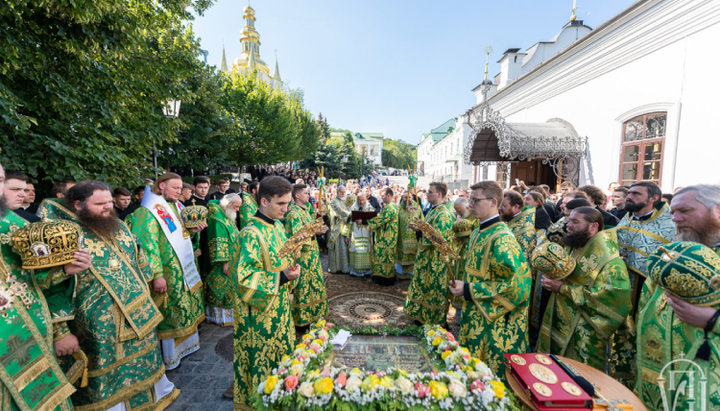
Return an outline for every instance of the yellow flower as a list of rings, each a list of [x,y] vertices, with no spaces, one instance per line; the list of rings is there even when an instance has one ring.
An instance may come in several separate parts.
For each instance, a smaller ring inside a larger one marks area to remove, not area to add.
[[[431,394],[435,399],[440,400],[446,398],[448,395],[448,388],[444,383],[436,381],[430,381],[428,385],[429,385]]]
[[[441,356],[442,360],[444,360],[453,353],[449,350],[447,351],[442,352]]]
[[[501,399],[504,397],[505,393],[505,387],[503,383],[499,381],[493,380],[489,382],[493,390],[498,398]]]
[[[327,394],[333,391],[333,382],[331,378],[325,377],[315,381],[314,385],[314,389],[316,393],[323,394]]]
[[[291,366],[301,364],[301,362],[297,360],[292,360],[291,362]]]
[[[300,343],[296,345],[295,349],[305,349],[306,347],[307,346],[303,343]]]
[[[320,370],[315,369],[315,370],[310,371],[307,375],[307,379],[309,380],[319,375],[320,375]]]
[[[319,328],[324,326],[326,323],[327,322],[323,319],[318,321],[317,320],[316,327],[318,327]]]
[[[313,341],[315,343],[319,345],[320,346],[321,346],[325,343],[320,339],[317,339]]]
[[[362,375],[362,371],[358,368],[356,367],[354,368],[349,372],[355,374]]]
[[[407,372],[406,371],[402,369],[398,369],[398,372],[402,375],[407,375]]]
[[[431,329],[432,330],[428,330],[427,333],[427,335],[431,337],[435,334],[435,331]]]
[[[443,340],[439,337],[435,337],[432,342],[433,347],[434,346],[438,346],[441,342]]]
[[[314,337],[313,336],[309,334],[306,334],[302,336],[301,340],[310,340]]]
[[[280,379],[276,376],[272,375],[267,378],[264,389],[265,394],[271,394],[279,380]]]
[[[361,387],[364,391],[368,391],[370,390],[379,384],[380,380],[380,379],[377,375],[373,374],[365,378],[362,383]]]
[[[392,378],[391,377],[386,375],[387,376],[382,377],[380,384],[385,387],[390,388],[392,387],[394,382]]]
[[[285,355],[281,358],[281,362],[285,362],[286,360],[290,358],[290,356],[289,355]]]

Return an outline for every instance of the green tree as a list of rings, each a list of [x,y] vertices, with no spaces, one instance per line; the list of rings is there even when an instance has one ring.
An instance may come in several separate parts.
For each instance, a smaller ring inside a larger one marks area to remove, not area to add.
[[[223,92],[220,102],[230,119],[231,125],[225,133],[228,155],[238,164],[279,163],[277,162],[298,160],[310,154],[317,146],[320,132],[311,116],[303,107],[296,93],[291,96],[280,90],[276,89],[257,77],[257,73],[229,73],[224,83]]]
[[[383,166],[401,169],[415,169],[416,159],[416,153],[417,147],[401,140],[383,139],[383,148],[381,156]]]
[[[164,118],[160,103],[174,97],[190,104],[196,98],[188,87],[188,81],[201,71],[203,64],[199,59],[199,45],[188,24],[193,12],[200,14],[212,3],[208,0],[159,0],[153,3],[142,0],[60,0],[51,2],[38,0],[4,0],[0,6],[0,50],[4,51],[0,65],[0,159],[5,166],[28,173],[35,181],[46,185],[54,180],[96,178],[115,184],[134,184],[153,172],[149,169],[152,148],[174,141],[182,123]]]

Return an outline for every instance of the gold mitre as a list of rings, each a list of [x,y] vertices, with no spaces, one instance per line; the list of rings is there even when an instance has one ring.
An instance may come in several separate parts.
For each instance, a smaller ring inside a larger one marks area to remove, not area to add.
[[[73,257],[82,242],[82,230],[76,223],[66,220],[46,220],[27,225],[15,231],[13,235],[13,250],[22,257],[22,269],[39,269],[64,265],[75,260]]]
[[[204,206],[198,205],[191,205],[193,206],[188,206],[182,209],[181,213],[181,217],[184,223],[184,226],[189,229],[195,228],[206,221],[208,216],[208,208]]]
[[[473,226],[472,222],[466,219],[460,219],[457,220],[453,223],[452,228],[454,232],[454,236],[457,238],[462,238],[469,237],[473,230]]]
[[[575,260],[565,252],[564,248],[558,244],[553,242],[547,242],[537,246],[534,251],[531,257],[531,263],[533,268],[552,279],[556,280],[560,280],[571,274],[575,268]]]
[[[647,270],[654,283],[684,300],[694,305],[703,306],[714,306],[720,302],[720,257],[710,247],[694,242],[674,242],[660,247],[647,258]]]

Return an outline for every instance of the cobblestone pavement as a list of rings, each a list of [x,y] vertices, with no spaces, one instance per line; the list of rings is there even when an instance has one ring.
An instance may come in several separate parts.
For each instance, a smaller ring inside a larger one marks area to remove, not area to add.
[[[200,350],[183,359],[180,367],[167,372],[167,377],[181,390],[181,394],[167,410],[173,411],[188,410],[233,410],[232,400],[223,398],[222,395],[233,382],[232,367],[232,327],[222,327],[211,324],[205,323],[200,326]]]
[[[181,390],[181,394],[168,409],[169,411],[194,410],[233,410],[232,400],[223,398],[222,395],[231,384],[233,379],[232,368],[232,349],[233,327],[222,327],[207,323],[203,323],[199,328],[200,344],[200,350],[183,359],[181,365],[174,370],[167,372],[167,377]],[[409,281],[399,281],[397,285],[390,287],[381,287],[376,285],[369,279],[360,279],[351,277],[347,275],[326,274],[326,283],[328,291],[328,298],[351,291],[380,291],[401,297],[406,295]],[[451,309],[450,319],[452,332],[458,332],[454,323],[454,310]],[[321,253],[321,261],[325,271],[327,267],[327,257],[326,253]]]

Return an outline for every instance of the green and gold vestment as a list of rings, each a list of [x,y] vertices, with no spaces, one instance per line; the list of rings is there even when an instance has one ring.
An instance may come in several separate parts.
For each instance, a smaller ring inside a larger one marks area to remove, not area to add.
[[[633,386],[636,374],[636,352],[635,317],[638,310],[640,297],[647,274],[646,269],[647,257],[656,250],[659,246],[670,243],[676,235],[676,228],[671,215],[669,206],[663,202],[659,202],[648,219],[639,219],[631,212],[627,212],[616,228],[620,253],[624,260],[627,268],[631,285],[631,295],[632,311],[628,314],[628,319],[613,336],[611,347],[611,372],[627,386]]]
[[[416,232],[408,227],[409,223],[411,219],[423,219],[422,210],[416,202],[410,200],[409,205],[404,201],[399,209],[398,218],[398,230],[399,230],[397,243],[396,262],[401,266],[402,274],[398,274],[398,278],[403,279],[410,279],[413,271],[415,259],[417,252],[417,247],[418,243],[417,239]]]
[[[650,281],[646,281],[643,287],[640,307],[637,316],[637,372],[634,391],[649,410],[660,411],[663,407],[658,379],[663,368],[672,361],[682,358],[692,361],[698,366],[707,379],[705,397],[707,410],[720,409],[720,320],[708,334],[710,352],[709,361],[696,358],[697,350],[704,341],[704,331],[678,319],[668,301],[664,289],[656,286],[649,287]],[[673,388],[666,381],[666,390],[670,389],[672,394],[683,382],[693,384],[677,394],[680,399],[675,409],[688,409],[687,396],[689,390],[693,390],[696,400],[694,409],[700,409],[698,399],[701,394],[699,370],[686,361],[677,361],[665,369],[664,376],[666,380],[671,372],[677,372]],[[686,381],[687,375],[683,371],[694,374],[694,378]],[[715,252],[720,255],[720,248],[715,247]],[[672,405],[675,399],[671,396],[669,399]],[[720,309],[720,305],[715,304],[713,308]]]
[[[514,216],[511,220],[507,222],[507,226],[511,231],[520,245],[527,260],[529,260],[535,245],[535,243],[537,232],[534,226],[535,224],[535,208],[531,206],[527,206],[522,209],[518,215]]]
[[[286,240],[285,229],[279,221],[271,223],[257,216],[252,218],[248,224],[240,233],[242,248],[237,269],[234,309],[235,326],[234,331],[234,405],[236,409],[250,409],[249,399],[256,391],[256,387],[277,365],[283,356],[291,353],[295,339],[295,332],[290,303],[290,288],[292,283],[281,284],[281,272],[289,267],[292,262],[290,257],[281,259],[276,256],[282,245]]]
[[[304,326],[325,316],[328,312],[326,287],[319,252],[318,242],[314,238],[302,247],[301,254],[297,261],[301,268],[301,275],[293,284],[293,300],[291,304],[294,322],[296,326]],[[313,222],[305,207],[292,203],[285,217],[284,225],[288,238],[299,231],[304,226]]]
[[[8,210],[0,221],[0,287],[9,288],[10,292],[2,294],[2,300],[7,300],[10,293],[15,300],[12,304],[1,310],[3,326],[0,332],[0,380],[2,384],[0,391],[0,410],[72,410],[70,396],[75,390],[66,377],[56,360],[53,345],[53,329],[51,317],[46,301],[32,277],[30,271],[21,269],[21,258],[12,251],[11,239],[14,231],[30,223],[13,212]],[[22,293],[28,298],[29,304],[22,303]],[[24,292],[16,292],[15,287],[26,287]]]
[[[419,241],[417,254],[414,266],[414,272],[408,290],[408,294],[404,306],[404,313],[410,318],[426,324],[445,324],[449,304],[448,275],[448,269],[439,252],[428,238],[424,237]],[[426,220],[446,242],[451,243],[454,235],[452,227],[455,219],[445,204],[438,204],[427,213]]]
[[[61,269],[36,274],[37,282],[45,291],[55,326],[55,341],[71,333],[77,337],[81,349],[88,357],[88,386],[80,389],[73,395],[73,402],[77,410],[104,410],[123,402],[128,410],[156,409],[155,385],[165,373],[155,329],[162,319],[160,312],[152,300],[147,283],[152,280],[152,273],[143,251],[136,243],[132,234],[125,224],[120,221],[112,236],[105,237],[81,224],[77,216],[58,202],[50,201],[46,203],[46,216],[51,219],[71,220],[81,225],[83,232],[83,246],[92,256],[91,268],[73,276],[66,276]],[[180,393],[176,390],[163,401],[165,406]]]
[[[482,225],[472,233],[469,241],[465,264],[465,280],[471,299],[464,302],[459,339],[461,345],[470,350],[471,354],[485,362],[498,376],[504,376],[504,362],[502,354],[509,353],[526,352],[528,347],[527,327],[531,280],[530,269],[519,244],[505,223],[500,222],[498,217],[497,222],[490,221],[488,226]]]
[[[537,351],[565,356],[587,364],[602,371],[606,370],[608,342],[611,336],[622,324],[630,310],[630,283],[625,265],[619,254],[615,229],[601,231],[591,238],[584,247],[572,250],[571,256],[576,262],[576,268],[565,280],[559,291],[552,294],[544,315],[537,346]]]
[[[351,221],[351,230],[349,246],[349,253],[350,275],[361,277],[372,274],[371,256],[372,252],[370,241],[371,234],[368,224],[362,224],[358,225],[355,221]],[[356,201],[351,208],[351,211],[375,211],[370,202],[366,202],[362,207]]]
[[[233,272],[236,268],[241,247],[240,234],[235,223],[228,218],[217,200],[211,200],[208,205],[209,209],[208,224],[207,228],[209,255],[212,268],[206,278],[206,317],[208,321],[225,326],[232,326],[234,322],[232,317],[233,301]],[[224,274],[223,267],[226,262],[229,266],[228,274]]]
[[[240,215],[240,219],[239,228],[241,229],[245,227],[254,216],[257,211],[258,207],[257,202],[254,196],[246,192],[241,193],[242,200],[242,204],[239,211]]]
[[[205,319],[202,283],[198,283],[193,290],[187,288],[181,264],[170,242],[167,238],[150,210],[142,206],[126,217],[125,221],[146,253],[150,266],[153,279],[165,278],[167,285],[167,291],[163,294],[159,294],[152,291],[152,295],[164,318],[157,326],[158,338],[162,340],[179,339],[192,335],[197,332],[197,325]],[[177,208],[173,202],[167,202],[170,209],[177,216],[177,221],[181,221]]]
[[[373,242],[373,258],[372,262],[373,268],[373,277],[390,280],[395,278],[395,269],[394,265],[398,238],[398,206],[391,202],[385,204],[377,216],[368,220],[369,228],[374,233]]]

